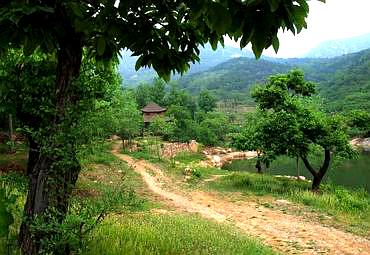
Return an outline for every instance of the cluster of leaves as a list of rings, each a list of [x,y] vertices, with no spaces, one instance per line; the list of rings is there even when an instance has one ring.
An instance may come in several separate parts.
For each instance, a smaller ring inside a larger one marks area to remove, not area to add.
[[[14,45],[24,45],[26,52],[31,53],[39,46],[44,50],[49,52],[57,49],[63,35],[69,31],[70,27],[61,25],[59,20],[68,18],[72,29],[82,34],[85,39],[83,43],[89,48],[91,53],[102,58],[108,58],[114,56],[122,48],[128,47],[136,56],[140,56],[135,67],[151,66],[163,77],[169,77],[171,71],[185,72],[189,67],[188,63],[199,59],[198,45],[209,41],[214,49],[219,42],[223,43],[223,36],[227,35],[236,40],[240,39],[241,49],[251,42],[253,51],[258,58],[262,51],[272,45],[277,52],[279,45],[277,33],[280,28],[289,30],[294,34],[299,32],[307,26],[305,20],[309,10],[306,0],[293,1],[279,0],[255,1],[211,1],[207,0],[197,1],[120,1],[118,6],[114,0],[101,2],[83,1],[79,3],[71,0],[62,2],[54,1],[42,1],[32,4],[24,2],[4,1],[0,4],[1,9],[0,16],[1,35],[0,48],[7,46],[10,39]],[[140,37],[132,36],[140,33]],[[155,53],[152,51],[147,49],[155,49]]]
[[[347,123],[350,128],[350,134],[353,136],[370,137],[370,112],[362,110],[354,110],[350,112],[349,112],[347,116]]]

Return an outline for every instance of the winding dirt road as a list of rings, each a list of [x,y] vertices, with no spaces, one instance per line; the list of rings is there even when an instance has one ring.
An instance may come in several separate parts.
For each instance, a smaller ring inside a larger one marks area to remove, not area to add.
[[[116,144],[112,151],[115,156],[124,161],[140,175],[150,190],[161,197],[169,204],[181,210],[193,213],[198,213],[204,217],[215,220],[218,222],[230,222],[234,224],[249,235],[260,238],[263,242],[284,254],[336,254],[370,255],[370,240],[331,227],[323,226],[316,222],[312,222],[302,217],[283,213],[282,211],[275,210],[264,207],[252,202],[229,202],[208,193],[200,191],[189,192],[185,192],[175,185],[173,181],[168,177],[164,175],[163,171],[156,166],[143,160],[137,160],[127,155],[119,154],[120,144]]]

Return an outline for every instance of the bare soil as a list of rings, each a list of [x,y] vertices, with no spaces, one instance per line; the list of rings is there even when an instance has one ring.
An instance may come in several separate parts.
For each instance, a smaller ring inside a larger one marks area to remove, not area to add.
[[[197,191],[188,192],[183,190],[158,167],[143,160],[137,160],[127,155],[119,154],[120,143],[117,143],[111,152],[120,159],[127,162],[131,168],[140,174],[150,191],[159,196],[170,205],[174,207],[178,210],[185,211],[192,213],[198,213],[204,217],[220,222],[227,222],[233,224],[250,235],[261,239],[264,243],[285,254],[348,254],[365,255],[370,254],[370,241],[365,238],[354,235],[332,227],[325,226],[319,223],[300,216],[265,207],[251,201],[241,201],[233,202],[229,201],[209,192]]]

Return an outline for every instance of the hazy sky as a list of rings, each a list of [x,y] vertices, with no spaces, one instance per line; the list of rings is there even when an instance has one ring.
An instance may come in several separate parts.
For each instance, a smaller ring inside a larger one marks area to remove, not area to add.
[[[281,33],[279,34],[280,44],[281,45],[277,56],[272,49],[265,51],[264,55],[284,57],[296,57],[304,55],[306,53],[312,48],[316,46],[321,42],[329,40],[347,38],[369,33],[370,33],[370,0],[327,0],[325,4],[316,0],[309,1],[310,8],[310,12],[307,20],[308,28],[304,30],[299,34],[294,36],[289,32]],[[238,47],[238,44],[228,39],[224,42],[228,45]]]

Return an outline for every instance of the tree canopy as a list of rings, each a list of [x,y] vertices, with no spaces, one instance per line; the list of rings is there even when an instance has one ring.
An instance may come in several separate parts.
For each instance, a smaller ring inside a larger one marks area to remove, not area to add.
[[[318,108],[311,96],[315,93],[315,84],[305,81],[302,72],[295,70],[287,74],[271,76],[268,83],[264,86],[259,86],[253,91],[252,95],[261,111],[260,120],[252,125],[256,125],[255,136],[237,136],[236,145],[241,149],[245,148],[250,149],[261,150],[264,154],[265,159],[269,161],[280,155],[287,155],[291,157],[300,157],[303,161],[308,171],[313,175],[312,190],[318,190],[321,182],[329,167],[333,152],[345,157],[351,157],[355,154],[348,142],[345,124],[342,117],[334,115],[328,116]],[[309,158],[310,154],[317,148],[323,151],[324,157],[323,163],[317,171],[310,163]],[[250,143],[250,138],[258,140]],[[244,133],[249,134],[248,127]]]
[[[60,1],[56,0],[28,1],[15,1],[8,0],[0,2],[0,48],[23,46],[26,53],[31,53],[38,47],[47,52],[52,52],[66,45],[77,43],[88,48],[91,54],[100,58],[110,58],[119,53],[120,49],[129,48],[139,58],[136,65],[137,69],[143,66],[153,67],[161,77],[169,77],[172,70],[182,73],[190,67],[188,63],[198,60],[199,51],[198,46],[210,42],[214,49],[219,42],[223,43],[223,36],[227,35],[235,40],[240,39],[240,45],[243,49],[248,43],[252,43],[252,49],[257,57],[261,56],[262,51],[272,45],[276,51],[279,47],[277,33],[280,28],[297,33],[307,26],[305,19],[309,11],[309,7],[306,0],[293,1],[289,0],[239,1],[212,1],[208,0],[196,1],[146,1],[142,0],[118,1],[113,0],[99,1]],[[74,35],[68,39],[66,35]]]

